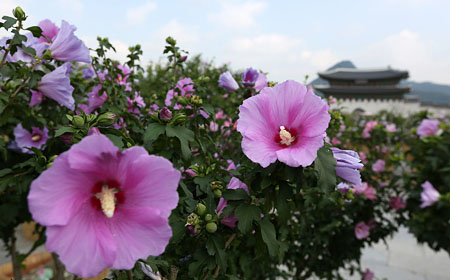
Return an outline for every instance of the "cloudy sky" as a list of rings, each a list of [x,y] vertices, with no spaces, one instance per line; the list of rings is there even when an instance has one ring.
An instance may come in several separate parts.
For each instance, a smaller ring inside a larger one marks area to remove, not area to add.
[[[216,64],[229,63],[236,70],[251,66],[269,72],[269,78],[278,81],[289,79],[303,81],[305,74],[315,78],[317,72],[323,70],[344,59],[349,59],[358,67],[380,68],[390,66],[394,68],[410,70],[411,80],[450,84],[450,1],[446,0],[323,0],[313,1],[293,0],[287,1],[277,0],[106,0],[0,0],[0,14],[10,14],[15,5],[20,5],[29,14],[29,24],[36,24],[42,19],[48,18],[59,24],[63,18],[78,27],[76,34],[86,42],[89,47],[96,47],[96,36],[109,37],[119,52],[113,56],[119,59],[125,57],[129,45],[140,43],[144,51],[143,63],[161,58],[165,37],[170,35],[177,39],[181,47],[193,54],[202,53],[206,59],[214,59]]]

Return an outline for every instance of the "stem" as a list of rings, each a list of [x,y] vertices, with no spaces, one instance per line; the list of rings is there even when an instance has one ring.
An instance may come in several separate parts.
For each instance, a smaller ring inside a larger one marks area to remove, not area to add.
[[[10,43],[3,56],[1,61],[0,62],[0,69],[3,66],[10,51],[12,46],[11,43]],[[18,31],[23,27],[22,23],[23,22],[19,20],[18,24],[16,28],[17,32]]]
[[[177,279],[177,275],[179,271],[179,268],[175,266],[171,266],[170,277],[169,275],[169,280],[175,280]]]
[[[224,250],[226,250],[229,246],[233,240],[236,236],[236,233],[233,233],[229,238],[226,243],[225,246]],[[213,277],[216,278],[218,277],[220,270],[220,266],[217,266],[215,270],[214,275]]]
[[[52,257],[54,262],[55,268],[55,274],[54,279],[57,280],[64,280],[64,276],[65,268],[64,266],[59,259],[58,255],[54,253],[52,253]]]
[[[127,274],[128,280],[133,280],[133,275],[131,270],[127,270]]]
[[[20,280],[22,279],[22,275],[21,271],[20,262],[18,262],[18,254],[16,248],[16,240],[15,236],[12,237],[10,251],[12,260],[13,268],[14,279],[16,280]]]

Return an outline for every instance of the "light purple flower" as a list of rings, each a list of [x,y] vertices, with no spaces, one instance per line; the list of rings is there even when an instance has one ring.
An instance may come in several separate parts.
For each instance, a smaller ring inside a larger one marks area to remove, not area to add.
[[[394,133],[397,131],[396,125],[393,123],[387,123],[385,126],[387,132]]]
[[[242,73],[242,83],[244,86],[245,87],[254,87],[259,75],[259,72],[256,70],[252,68],[247,68],[247,70],[246,71]]]
[[[128,111],[136,114],[140,114],[140,108],[144,108],[146,104],[145,103],[142,97],[143,96],[140,96],[138,92],[135,92],[134,98],[132,99],[128,97],[127,98],[128,106],[129,104]]]
[[[354,231],[355,233],[356,238],[360,240],[363,239],[367,238],[370,234],[370,231],[371,227],[364,222],[359,222],[355,227]]]
[[[268,79],[267,78],[263,73],[259,73],[258,77],[255,83],[254,88],[257,92],[261,91],[263,88],[267,87],[268,83]]]
[[[202,109],[201,110],[200,108],[199,113],[203,118],[208,119],[209,118],[209,114],[207,113]]]
[[[82,69],[82,77],[87,80],[88,80],[94,77],[95,76],[95,72],[94,71],[91,67],[87,67],[87,68]]]
[[[178,81],[176,87],[180,93],[172,89],[168,91],[166,96],[165,103],[166,107],[171,105],[171,100],[175,97],[173,96],[178,96],[179,93],[181,97],[182,96],[186,96],[187,97],[195,91],[193,81],[189,78],[185,78]]]
[[[380,173],[385,171],[385,161],[381,159],[378,159],[372,166],[372,170],[377,173]]]
[[[48,47],[50,48],[52,57],[60,61],[76,61],[80,62],[91,63],[91,58],[89,52],[89,50],[81,40],[74,35],[76,27],[63,20],[62,21],[61,27],[52,44]]]
[[[29,106],[32,107],[38,104],[41,104],[43,99],[43,94],[41,92],[33,90],[30,90],[32,95],[31,96]]]
[[[247,185],[235,177],[232,177],[228,185],[227,184],[227,189],[236,189],[240,188],[244,189],[249,195],[249,191]],[[235,217],[233,212],[229,217],[223,217],[221,221],[221,223],[231,228],[234,228],[236,223],[240,220]],[[227,206],[227,202],[224,198],[220,198],[218,205],[216,209],[217,214],[219,217],[225,207]]]
[[[53,41],[59,31],[59,29],[53,22],[48,19],[46,19],[41,21],[40,21],[38,25],[42,30],[42,35],[44,35]],[[50,42],[44,37],[42,36],[38,38],[40,42],[49,44]]]
[[[353,184],[357,185],[361,184],[361,176],[359,170],[363,168],[364,165],[362,164],[357,152],[350,150],[343,150],[333,147],[331,149],[337,164],[336,165],[336,175],[349,182]]]
[[[38,84],[38,91],[49,98],[53,99],[61,105],[65,106],[71,110],[75,110],[75,102],[72,93],[74,89],[71,85],[69,75],[68,73],[71,66],[71,63],[66,63],[61,66],[57,68],[53,71],[43,76],[41,80]]]
[[[86,111],[85,112],[86,114],[90,114],[95,110],[103,105],[108,98],[108,97],[105,90],[101,96],[97,93],[102,89],[102,85],[96,85],[98,86],[94,86],[94,87],[90,93],[88,93],[88,104],[89,104]]]
[[[220,87],[231,92],[236,90],[240,87],[229,71],[222,73],[219,78],[219,87]]]
[[[366,270],[363,275],[362,278],[362,280],[373,280],[375,275],[374,274],[370,269],[366,269]]]
[[[419,206],[422,208],[427,207],[432,205],[439,200],[440,193],[439,195],[439,193],[428,180],[421,185],[423,189],[422,193],[421,194],[421,198],[422,204]]]
[[[36,147],[34,148],[42,149],[48,139],[48,129],[44,125],[44,129],[42,130],[36,127],[32,127],[32,131],[31,133],[23,127],[21,123],[20,123],[15,127],[14,132],[15,140],[17,145],[21,150],[24,153],[32,154],[33,152],[26,148]]]
[[[366,182],[364,182],[358,185],[354,185],[354,190],[356,194],[364,195],[367,199],[372,200],[378,199],[375,193],[375,189]]]
[[[172,235],[168,220],[172,210],[177,206],[178,200],[177,188],[180,178],[180,172],[174,168],[171,162],[162,157],[149,155],[143,147],[133,147],[120,152],[106,136],[94,134],[85,138],[57,157],[52,166],[43,172],[31,185],[28,197],[28,203],[33,219],[46,228],[46,249],[57,254],[68,271],[84,278],[93,277],[106,268],[132,269],[138,259],[146,259],[149,255],[157,256],[163,253]]]
[[[343,194],[345,195],[348,191],[350,188],[351,187],[347,184],[343,182],[339,183],[337,186],[337,190]]]
[[[317,156],[317,150],[323,146],[325,134],[330,118],[328,105],[322,99],[306,88],[303,84],[290,80],[274,86],[264,88],[261,93],[245,100],[239,108],[239,118],[237,124],[237,130],[243,135],[242,146],[244,154],[254,162],[259,163],[263,168],[278,160],[293,167],[310,166]]]
[[[424,119],[421,123],[417,129],[417,134],[422,138],[426,136],[432,136],[437,134],[439,127],[439,121],[435,119]]]

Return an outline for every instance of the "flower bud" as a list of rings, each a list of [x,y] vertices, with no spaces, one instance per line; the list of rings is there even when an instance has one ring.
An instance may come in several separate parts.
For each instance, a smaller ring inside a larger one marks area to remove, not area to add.
[[[199,223],[199,219],[197,214],[193,213],[191,213],[187,218],[187,222],[185,226],[191,225],[194,226],[198,224]]]
[[[213,233],[217,231],[217,224],[213,222],[211,222],[206,225],[206,229],[209,233]]]
[[[187,56],[180,56],[182,57],[178,60],[181,62],[185,62],[187,58]]]
[[[171,119],[172,118],[172,114],[170,110],[166,107],[165,107],[160,110],[159,115],[160,120],[167,121]]]
[[[166,43],[170,45],[176,45],[176,40],[169,36],[169,37],[166,38]]]
[[[103,126],[105,126],[113,124],[115,121],[115,114],[108,112],[103,114],[102,113],[99,117],[98,115],[97,121],[98,125]]]
[[[214,190],[214,195],[217,199],[218,198],[222,197],[222,191],[218,189]]]
[[[195,171],[191,169],[187,169],[186,171],[185,169],[185,174],[189,177],[191,178],[196,176],[196,172]]]
[[[17,6],[13,11],[13,13],[14,17],[18,19],[20,21],[22,21],[26,19],[26,17],[25,13],[20,6]]]
[[[75,117],[74,115],[72,122],[73,126],[77,127],[79,128],[84,126],[85,122],[83,117],[76,115]]]
[[[208,222],[212,221],[213,219],[213,218],[211,214],[206,214],[205,217],[205,221]]]
[[[193,104],[197,105],[201,105],[202,103],[202,99],[197,95],[192,95],[190,98],[190,102]]]
[[[195,236],[196,235],[200,232],[200,228],[197,226],[195,227],[191,225],[190,224],[187,228],[190,233]]]
[[[198,203],[197,206],[197,214],[201,216],[205,214],[206,210],[206,206],[204,204],[200,203]]]
[[[214,190],[219,189],[219,190],[223,188],[223,186],[222,182],[218,181],[214,181],[210,183],[210,187]]]

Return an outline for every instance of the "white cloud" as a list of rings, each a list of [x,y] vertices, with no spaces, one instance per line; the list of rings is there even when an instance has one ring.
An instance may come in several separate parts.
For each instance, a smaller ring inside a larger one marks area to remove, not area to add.
[[[319,50],[315,51],[307,49],[301,40],[280,34],[265,34],[250,38],[238,38],[231,41],[223,55],[224,61],[232,61],[232,66],[243,69],[250,66],[255,67],[269,73],[269,80],[282,81],[288,79],[293,79],[299,81],[303,81],[305,75],[314,76],[318,72],[330,66],[338,60],[335,55],[331,50]]]
[[[83,9],[84,9],[84,5],[82,1],[83,0],[61,0],[56,2],[57,3],[63,8],[72,12],[72,13],[76,13],[78,14],[82,13]]]
[[[409,71],[412,80],[425,81],[434,81],[448,84],[450,81],[450,56],[447,52],[439,54],[435,52],[435,42],[426,40],[418,33],[407,29],[395,34],[391,35],[371,45],[357,54],[357,64],[362,63],[362,65],[376,67],[385,67],[389,65],[395,68],[404,69]]]
[[[139,24],[145,22],[149,14],[157,8],[157,4],[153,2],[149,1],[148,1],[142,5],[135,7],[134,7],[127,9],[126,14],[127,21],[131,24]]]
[[[208,14],[208,20],[209,20],[223,26],[233,28],[245,29],[256,25],[256,16],[260,15],[265,10],[267,6],[267,2],[262,2],[250,1],[241,3],[231,2],[227,2],[223,1],[221,4],[221,11],[217,13],[212,13]]]

